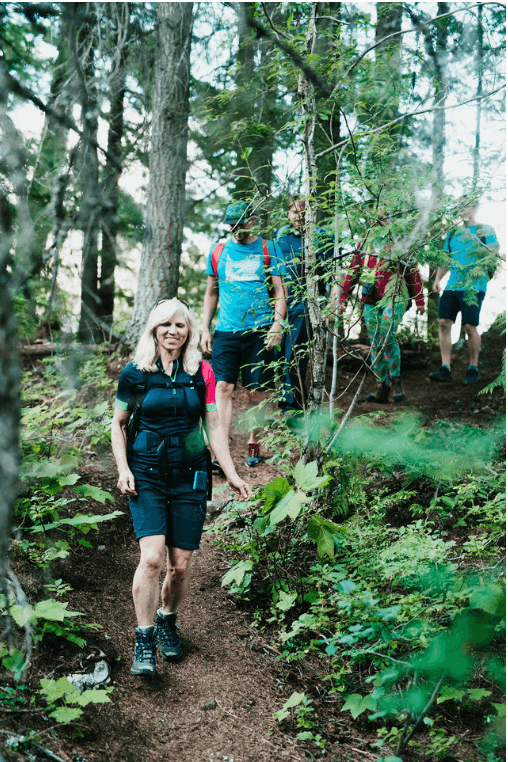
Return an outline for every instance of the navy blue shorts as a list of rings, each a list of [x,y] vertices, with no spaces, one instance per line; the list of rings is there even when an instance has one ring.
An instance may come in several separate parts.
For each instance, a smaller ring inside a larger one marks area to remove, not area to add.
[[[447,290],[445,289],[441,296],[439,303],[439,318],[454,321],[460,311],[462,318],[462,325],[479,326],[479,317],[482,303],[485,296],[485,291],[479,291],[473,293],[476,298],[475,304],[467,304],[464,296],[466,292],[462,290]]]
[[[130,507],[136,538],[154,535],[166,535],[166,546],[190,550],[194,550],[199,548],[207,507],[206,472],[168,469],[168,479],[160,476],[157,467],[140,469],[133,465],[131,469],[135,479],[137,496],[129,496]]]
[[[226,332],[217,332],[213,334],[212,367],[216,381],[222,381],[235,384],[240,374],[243,386],[250,389],[258,389],[265,388],[273,382],[273,372],[266,367],[274,360],[274,351],[265,349],[266,331]]]

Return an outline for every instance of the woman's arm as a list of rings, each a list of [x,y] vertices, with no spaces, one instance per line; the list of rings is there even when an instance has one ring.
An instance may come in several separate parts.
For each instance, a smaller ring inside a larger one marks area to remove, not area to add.
[[[127,460],[127,426],[131,415],[130,411],[125,411],[115,406],[113,420],[111,426],[111,438],[113,454],[118,469],[119,477],[117,485],[122,494],[133,495],[137,495],[135,488],[135,481]]]
[[[214,453],[217,458],[229,484],[236,492],[240,500],[247,500],[251,497],[252,493],[250,486],[238,476],[230,454],[228,441],[217,411],[206,411],[204,422],[205,428],[210,445]]]

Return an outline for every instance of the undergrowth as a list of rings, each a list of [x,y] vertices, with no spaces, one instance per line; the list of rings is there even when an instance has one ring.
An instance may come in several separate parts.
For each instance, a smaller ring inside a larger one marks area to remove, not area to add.
[[[81,692],[65,678],[43,678],[38,692],[29,691],[26,683],[29,671],[32,647],[42,640],[53,639],[81,650],[85,647],[88,632],[99,629],[99,625],[82,620],[83,613],[69,610],[65,597],[72,588],[52,576],[54,560],[67,558],[76,545],[89,549],[93,547],[93,533],[99,523],[119,516],[122,512],[95,513],[87,507],[90,500],[100,503],[115,502],[111,495],[95,486],[83,482],[79,470],[82,463],[110,446],[111,400],[114,394],[113,384],[106,374],[107,356],[77,349],[41,362],[41,370],[34,368],[24,374],[22,396],[20,491],[13,515],[13,536],[10,553],[11,559],[28,564],[44,582],[43,589],[23,590],[14,576],[0,598],[0,614],[4,625],[0,648],[0,660],[5,671],[4,685],[0,690],[0,712],[45,713],[52,723],[75,723],[88,703],[107,703],[112,688],[100,688]],[[20,748],[27,749],[37,742],[38,734],[32,727],[20,742]]]
[[[484,732],[477,732],[477,743],[488,760],[494,761],[504,719],[504,674],[505,590],[504,574],[505,502],[505,473],[499,466],[503,426],[501,422],[488,431],[443,422],[429,430],[411,415],[378,426],[375,416],[361,416],[346,427],[323,459],[321,473],[316,462],[292,464],[290,456],[310,434],[272,425],[266,445],[278,453],[278,464],[284,474],[263,487],[247,507],[232,504],[212,528],[217,543],[237,560],[222,580],[230,593],[251,610],[254,623],[278,644],[279,658],[288,665],[308,660],[318,664],[328,701],[335,700],[339,710],[371,723],[379,735],[375,750],[394,752],[393,762],[410,747],[424,759],[438,759],[447,756],[457,739],[448,733],[446,718],[470,706],[483,718]],[[300,740],[324,746],[326,740],[303,684],[274,716],[281,722],[292,722]]]

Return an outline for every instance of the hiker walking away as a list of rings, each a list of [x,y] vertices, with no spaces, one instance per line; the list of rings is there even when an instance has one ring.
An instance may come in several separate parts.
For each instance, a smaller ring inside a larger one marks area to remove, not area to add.
[[[477,223],[475,217],[478,207],[478,203],[470,202],[464,195],[459,201],[462,206],[460,214],[463,224],[447,233],[443,249],[449,256],[449,266],[438,268],[432,290],[439,293],[441,280],[450,269],[450,275],[439,301],[439,343],[441,358],[441,370],[430,373],[430,380],[441,382],[451,382],[451,330],[459,311],[466,335],[469,358],[469,363],[464,384],[473,384],[479,380],[478,367],[481,339],[477,329],[482,304],[489,279],[493,276],[496,268],[499,245],[494,229],[488,225]]]
[[[390,256],[392,244],[387,243],[383,246],[381,254],[377,254],[372,250],[365,253],[360,250],[355,252],[343,285],[339,305],[342,313],[353,288],[361,282],[361,300],[363,304],[363,315],[367,329],[371,348],[371,367],[378,379],[378,387],[375,393],[365,396],[368,402],[387,403],[393,391],[393,402],[402,402],[406,398],[401,383],[401,357],[400,348],[395,338],[397,330],[413,298],[416,303],[417,311],[421,316],[425,311],[425,306],[422,281],[418,269]],[[380,216],[375,225],[387,225],[386,217]]]
[[[228,438],[231,426],[233,409],[233,391],[240,372],[243,386],[248,389],[252,406],[257,405],[261,399],[260,390],[273,380],[273,370],[267,367],[273,359],[273,348],[281,345],[282,325],[287,310],[282,281],[283,265],[276,261],[274,243],[262,239],[252,232],[257,219],[246,202],[237,201],[227,205],[224,222],[230,229],[231,235],[224,244],[215,244],[209,252],[206,269],[207,285],[204,298],[201,346],[205,353],[212,353],[212,365],[216,380],[217,409]],[[257,428],[253,425],[249,433],[247,465],[253,467],[261,463]],[[210,327],[220,299],[218,318],[212,338]]]
[[[207,494],[211,485],[207,465],[207,455],[200,424],[204,423],[207,435],[228,481],[240,500],[249,499],[251,489],[237,474],[229,452],[229,445],[217,413],[215,401],[215,379],[210,365],[202,360],[198,347],[199,333],[195,319],[183,299],[164,299],[152,309],[132,361],[123,370],[119,379],[112,428],[112,447],[119,474],[118,487],[123,494],[128,495],[135,532],[141,553],[133,584],[133,597],[138,626],[135,631],[135,658],[130,672],[135,675],[154,674],[157,644],[163,659],[176,662],[183,653],[176,625],[177,609],[187,589],[192,554],[199,546],[206,513]],[[157,609],[159,598],[159,577],[165,563],[167,567],[161,590],[161,607]]]
[[[308,345],[308,329],[309,321],[306,294],[305,250],[305,196],[298,194],[290,198],[288,208],[289,223],[280,228],[276,236],[277,256],[285,263],[286,276],[288,331],[283,334],[281,345],[281,355],[284,360],[283,381],[279,401],[279,407],[284,415],[303,408],[307,394],[305,383],[309,354]],[[317,226],[316,231],[316,275],[320,276],[319,284],[321,296],[327,296],[329,290],[326,285],[326,273],[331,270],[334,247],[334,238],[322,227]]]

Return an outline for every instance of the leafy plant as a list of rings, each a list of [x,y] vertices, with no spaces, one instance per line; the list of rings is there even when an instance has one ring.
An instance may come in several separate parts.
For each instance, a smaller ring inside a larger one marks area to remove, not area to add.
[[[92,689],[81,691],[69,681],[65,676],[55,681],[51,679],[42,679],[40,683],[42,687],[39,692],[47,703],[49,716],[53,718],[57,723],[66,724],[73,722],[83,714],[83,708],[91,703],[98,704],[110,702],[109,694],[113,691],[113,686],[102,689]]]

